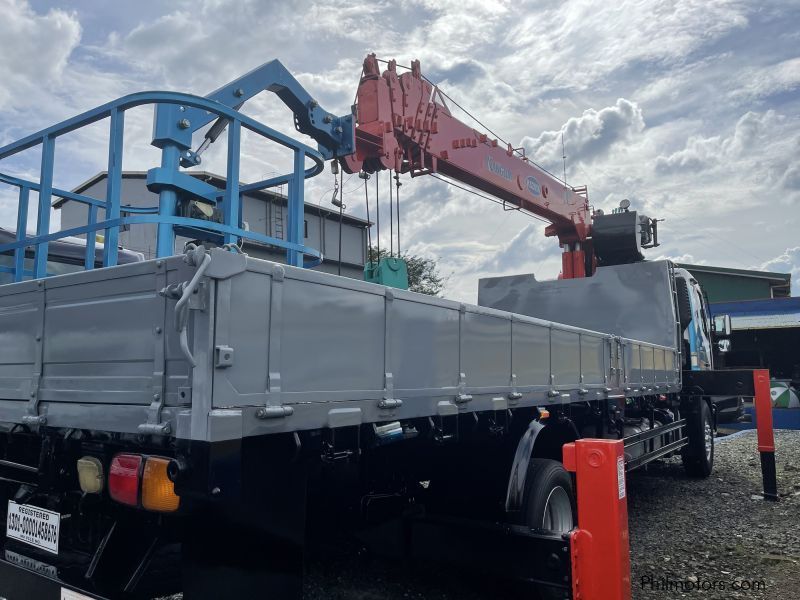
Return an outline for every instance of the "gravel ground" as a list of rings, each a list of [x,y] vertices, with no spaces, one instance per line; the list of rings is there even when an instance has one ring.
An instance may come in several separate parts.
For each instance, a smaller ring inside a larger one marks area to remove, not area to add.
[[[800,431],[776,431],[777,474],[781,501],[775,504],[761,499],[761,475],[754,430],[717,442],[715,470],[709,479],[698,481],[685,477],[679,458],[657,462],[631,475],[628,481],[633,600],[664,598],[701,598],[709,600],[726,600],[730,598],[770,598],[792,600],[800,597]],[[338,556],[310,560],[305,595],[306,600],[496,600],[509,597],[510,591],[499,582],[432,566],[409,567],[365,555],[354,549],[343,550]],[[741,591],[735,587],[762,587]]]
[[[776,431],[776,459],[780,500],[777,504],[761,499],[761,474],[755,432],[751,430],[732,438],[717,440],[714,472],[708,480],[698,481],[687,479],[682,472],[680,461],[675,459],[651,464],[648,471],[632,474],[629,481],[629,510],[631,543],[633,600],[693,597],[711,600],[745,597],[787,599],[800,598],[800,436],[798,431]],[[661,579],[685,583],[692,588],[685,591],[656,589]],[[763,583],[763,590],[735,590],[734,586],[745,587],[752,582]],[[716,590],[696,590],[697,585],[708,587],[716,584]],[[650,578],[654,581],[652,588],[647,582]]]

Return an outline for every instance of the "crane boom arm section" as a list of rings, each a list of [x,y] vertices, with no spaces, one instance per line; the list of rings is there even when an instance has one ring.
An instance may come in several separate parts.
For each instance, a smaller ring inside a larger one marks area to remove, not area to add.
[[[369,172],[390,169],[415,176],[432,173],[440,173],[500,199],[514,207],[551,221],[545,234],[556,236],[562,244],[581,244],[590,234],[591,215],[584,189],[573,189],[520,155],[509,145],[504,145],[453,117],[440,91],[421,75],[419,61],[413,61],[411,70],[398,75],[394,60],[381,75],[377,58],[372,54],[366,58],[357,96],[356,153],[341,160],[346,171],[355,172],[363,169]]]

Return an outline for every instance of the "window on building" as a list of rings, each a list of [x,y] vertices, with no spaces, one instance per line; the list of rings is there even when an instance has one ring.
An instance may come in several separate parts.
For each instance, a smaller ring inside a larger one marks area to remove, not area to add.
[[[308,221],[306,220],[304,220],[304,237],[307,238],[308,238]]]

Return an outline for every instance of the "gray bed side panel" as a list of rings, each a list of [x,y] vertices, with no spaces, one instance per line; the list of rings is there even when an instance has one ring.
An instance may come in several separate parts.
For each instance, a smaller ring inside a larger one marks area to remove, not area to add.
[[[549,386],[551,369],[550,364],[551,341],[550,343],[551,328],[544,325],[515,321],[513,325],[512,356],[512,364],[513,372],[516,376],[516,386]]]
[[[287,278],[284,283],[281,325],[281,390],[285,392],[374,390],[383,388],[384,316],[384,298],[378,295],[354,293],[347,289]]]
[[[34,374],[37,370],[38,346],[36,338],[40,334],[43,307],[41,293],[31,286],[26,292],[0,296],[0,397],[9,400],[29,400]]]
[[[461,330],[461,373],[465,374],[464,381],[468,386],[486,387],[509,386],[511,379],[511,320],[508,318],[465,312]]]
[[[577,402],[610,394],[640,395],[678,389],[675,354],[646,341],[615,340],[608,334],[486,307],[468,305],[216,250],[200,291],[190,304],[189,343],[198,365],[191,371],[181,350],[174,316],[175,300],[158,294],[165,285],[188,281],[195,272],[178,257],[0,287],[0,422],[19,422],[25,415],[46,415],[48,426],[133,432],[152,416],[152,402],[163,391],[166,395],[162,419],[171,422],[174,436],[210,440],[431,416],[444,418],[460,413]]]
[[[613,383],[610,335],[513,314],[291,268],[275,270],[249,258],[247,271],[217,282],[216,344],[231,348],[237,358],[233,365],[214,369],[214,406],[219,409],[260,405],[297,407],[351,401],[376,402],[388,398],[415,405],[414,416],[428,415],[442,409],[441,400],[454,401],[458,395],[492,394],[496,397],[518,391],[604,389]],[[623,383],[668,382],[663,368],[656,374],[653,345],[644,344],[650,353],[644,370],[641,365],[642,343],[636,342],[634,346],[621,348]],[[437,401],[431,406],[419,404],[422,397]],[[238,334],[230,333],[238,324]]]
[[[169,275],[163,268],[154,268],[131,270],[128,276],[111,279],[95,278],[71,285],[47,285],[42,356],[42,374],[39,396],[40,401],[112,404],[151,404],[154,393],[166,393],[169,401],[177,400],[177,388],[187,385],[187,366],[176,343],[164,343],[175,329],[172,314],[166,310],[166,300],[157,292],[168,283],[180,281],[174,269]]]
[[[437,388],[454,392],[458,384],[459,366],[458,342],[459,338],[459,311],[452,308],[442,308],[429,304],[400,299],[395,299],[390,302],[388,325],[392,333],[389,337],[390,362],[388,372],[392,374],[394,390],[431,389]]]
[[[526,315],[668,347],[675,347],[676,333],[671,279],[667,260],[599,268],[593,277],[550,281],[536,281],[532,274],[480,279],[479,284],[478,305]]]
[[[609,345],[605,339],[595,336],[582,334],[580,346],[581,351],[580,364],[581,383],[586,384],[601,384],[605,383],[607,357],[606,356],[607,349]]]
[[[38,402],[42,411],[56,410],[56,404],[150,405],[156,393],[164,393],[166,404],[180,403],[179,389],[188,385],[188,367],[177,342],[172,312],[166,310],[166,300],[157,293],[165,284],[180,282],[188,276],[188,269],[179,260],[159,266],[153,261],[50,278],[42,281],[3,286],[5,293],[0,293],[0,400],[25,400],[30,414]],[[98,419],[87,414],[86,425],[91,428]],[[115,410],[98,407],[98,411]]]

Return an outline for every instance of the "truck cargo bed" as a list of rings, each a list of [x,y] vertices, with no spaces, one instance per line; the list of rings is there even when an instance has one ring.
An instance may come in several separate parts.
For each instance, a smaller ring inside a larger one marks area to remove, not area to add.
[[[176,257],[0,286],[0,423],[138,433],[159,432],[185,439],[215,441],[277,432],[343,427],[420,417],[443,417],[472,411],[501,411],[518,406],[537,406],[680,391],[678,349],[511,313],[398,290],[310,270],[298,269],[218,249],[211,251],[211,263],[189,304],[188,341],[196,366],[193,370],[181,347],[174,312],[176,300],[161,290],[192,278],[195,269]]]

